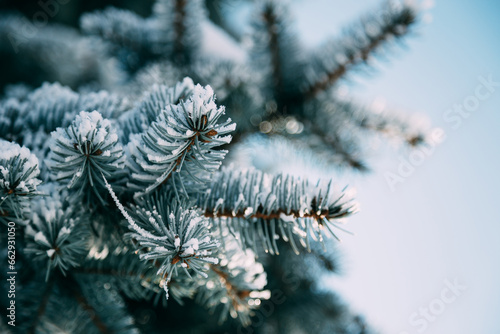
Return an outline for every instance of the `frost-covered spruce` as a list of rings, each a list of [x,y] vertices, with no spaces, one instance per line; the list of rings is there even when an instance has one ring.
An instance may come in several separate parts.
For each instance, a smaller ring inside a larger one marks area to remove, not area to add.
[[[76,189],[77,193],[86,196],[88,201],[94,196],[104,203],[103,195],[106,191],[103,176],[108,179],[117,178],[124,167],[124,153],[116,132],[113,128],[110,121],[102,118],[101,114],[97,111],[89,112],[82,111],[68,128],[59,128],[51,134],[54,142],[51,148],[50,159],[50,166],[54,179],[70,188]]]
[[[189,205],[183,205],[171,200],[169,196],[155,194],[144,199],[136,206],[131,206],[128,222],[131,231],[128,235],[136,244],[140,250],[140,258],[151,263],[158,268],[157,274],[163,276],[164,288],[168,295],[168,283],[175,274],[180,270],[189,276],[189,269],[206,278],[207,264],[217,264],[218,260],[213,254],[217,251],[219,244],[217,240],[213,239],[208,228],[209,224],[207,219],[199,215],[197,211],[189,209]]]
[[[157,20],[149,19],[145,19],[136,14],[126,10],[109,7],[102,11],[97,11],[93,13],[87,13],[82,16],[80,23],[83,32],[89,35],[106,36],[111,47],[110,50],[125,67],[129,70],[135,70],[144,63],[144,57],[158,57],[165,49],[164,35],[160,33],[161,26]]]
[[[47,198],[42,200],[37,201],[30,221],[25,230],[27,243],[25,252],[42,265],[46,265],[46,281],[53,269],[58,268],[63,274],[73,267],[78,267],[87,253],[87,243],[89,239],[88,231],[88,225],[83,215],[76,214],[71,207],[64,209],[62,203],[56,198]]]
[[[16,98],[8,98],[0,102],[0,131],[1,137],[10,140],[16,140],[20,137],[23,124],[21,115],[23,115],[26,104],[18,101]]]
[[[153,8],[153,14],[151,18],[159,23],[161,27],[160,33],[169,47],[170,53],[166,54],[169,59],[173,59],[177,63],[188,63],[201,53],[200,47],[202,38],[202,34],[200,22],[203,22],[206,16],[204,8],[204,1],[200,0],[181,1],[161,0],[157,0]]]
[[[170,105],[160,112],[158,117],[144,133],[131,136],[131,140],[128,147],[134,159],[131,165],[132,177],[135,181],[138,195],[152,191],[164,183],[172,176],[174,188],[176,185],[175,175],[179,176],[181,185],[186,178],[202,184],[207,182],[209,174],[219,168],[227,150],[214,150],[214,148],[229,143],[231,139],[230,132],[234,131],[236,125],[229,119],[224,122],[217,123],[226,110],[223,106],[217,107],[213,90],[208,86],[204,87],[196,85],[191,96],[186,101],[182,101],[176,105]]]
[[[261,244],[266,252],[273,254],[279,254],[276,240],[281,237],[285,242],[289,242],[294,250],[298,255],[299,251],[295,243],[296,238],[309,252],[311,240],[323,243],[324,237],[333,237],[338,239],[333,229],[345,231],[340,225],[339,219],[349,216],[356,212],[358,207],[348,192],[336,190],[332,182],[323,182],[311,183],[304,179],[290,175],[280,174],[273,176],[265,174],[257,170],[237,170],[224,168],[215,175],[209,189],[198,197],[198,206],[205,210],[204,215],[211,218],[220,226],[227,225],[230,231],[240,232],[242,242],[256,251]]]
[[[42,181],[37,178],[40,172],[38,159],[30,150],[15,143],[9,142],[4,140],[0,140],[0,223],[8,223],[12,221],[24,225],[29,211],[29,200],[39,194],[37,187]]]
[[[227,107],[233,119],[238,125],[238,132],[252,131],[252,120],[265,118],[266,108],[263,108],[264,100],[262,93],[260,89],[262,81],[261,75],[252,70],[247,66],[229,61],[220,62],[209,58],[203,58],[196,62],[194,66],[193,74],[197,80],[202,84],[210,84],[217,96],[219,103]]]
[[[26,106],[24,110],[23,120],[31,129],[36,130],[42,128],[48,133],[55,130],[58,127],[67,127],[76,114],[79,101],[79,95],[71,89],[56,82],[57,83],[45,83],[27,96],[26,101]]]
[[[213,234],[221,237],[223,241],[221,249],[218,253],[219,263],[217,266],[211,266],[208,279],[200,285],[196,299],[199,303],[203,305],[213,312],[222,304],[222,311],[220,312],[219,321],[224,322],[229,314],[233,318],[239,318],[242,324],[246,325],[250,324],[250,317],[252,310],[258,307],[254,299],[269,299],[270,291],[262,291],[267,283],[267,276],[262,264],[256,260],[256,254],[250,249],[243,249],[240,241],[241,237],[238,233],[233,232],[224,227],[221,229],[214,229]]]
[[[154,84],[149,83],[150,89],[144,94],[136,107],[124,113],[119,117],[118,121],[121,125],[124,136],[123,139],[128,139],[130,134],[142,133],[148,129],[149,125],[155,121],[161,112],[173,104],[177,104],[191,95],[195,86],[191,78],[185,77],[182,81],[175,83],[172,87],[164,85]],[[157,70],[154,67],[152,71]]]

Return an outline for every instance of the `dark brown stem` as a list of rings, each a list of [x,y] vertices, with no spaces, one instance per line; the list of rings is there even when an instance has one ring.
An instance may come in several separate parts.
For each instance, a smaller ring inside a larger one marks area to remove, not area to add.
[[[215,213],[207,209],[204,213],[204,216],[210,218],[223,218],[221,217],[229,218],[241,218],[250,219],[254,218],[266,220],[279,219],[282,214],[291,215],[295,218],[311,218],[320,219],[324,218],[328,219],[328,210],[322,210],[319,215],[316,212],[312,213],[305,213],[301,216],[298,210],[293,210],[289,212],[281,209],[266,214],[264,213],[258,212],[250,216],[246,216],[243,212],[237,212],[233,214],[232,210],[227,209],[223,211],[220,211]]]
[[[282,75],[280,59],[280,55],[279,42],[277,30],[277,18],[273,10],[272,6],[268,6],[264,12],[263,17],[269,36],[269,47],[271,54],[272,71],[273,85],[275,90],[274,92],[274,96],[277,101],[278,105],[278,110],[281,110],[280,100],[283,93],[282,80]]]
[[[185,9],[187,0],[177,0],[175,3],[174,32],[175,31],[174,51],[174,55],[183,61],[185,61],[184,57],[184,53],[185,49],[184,50],[183,40],[185,33],[185,18],[186,14]]]
[[[208,208],[204,211],[204,216],[210,218],[241,218],[250,219],[255,218],[264,220],[268,220],[279,219],[283,213],[283,215],[290,215],[296,218],[312,218],[316,219],[320,224],[324,218],[328,219],[339,218],[340,216],[336,214],[331,216],[328,209],[324,209],[318,212],[318,210],[314,210],[314,206],[316,205],[317,201],[316,197],[314,197],[311,204],[313,208],[312,212],[305,213],[298,210],[292,210],[288,211],[281,209],[276,210],[269,213],[256,212],[249,216],[244,213],[240,211],[233,214],[233,211],[229,209],[226,209],[222,211],[214,212]]]
[[[36,328],[40,320],[45,313],[47,305],[51,295],[55,279],[50,279],[47,283],[44,290],[36,315],[28,331],[29,334],[34,334],[36,330]]]
[[[231,298],[232,304],[235,310],[238,310],[238,306],[240,301],[246,298],[250,295],[250,290],[241,290],[232,285],[229,279],[228,274],[221,270],[218,266],[214,265],[210,265],[211,270],[218,275],[220,280],[225,286],[228,293],[229,298]]]
[[[305,93],[306,99],[311,99],[335,84],[348,71],[351,66],[368,61],[367,60],[369,55],[391,36],[399,37],[402,33],[397,30],[399,25],[395,24],[385,26],[381,33],[370,41],[370,43],[356,53],[352,52],[347,55],[347,59],[329,72],[323,79],[319,80],[310,86]],[[410,24],[414,21],[410,20],[406,24]]]
[[[180,157],[176,159],[175,164],[175,165],[172,171],[165,179],[161,184],[165,184],[172,174],[172,173],[176,171],[178,167],[181,163],[184,157],[191,149],[195,143],[196,138],[200,136],[201,134],[198,130],[191,138],[190,136],[190,141],[188,145]],[[218,134],[216,130],[212,129],[206,133],[205,136],[210,138]],[[203,124],[204,127],[208,121],[207,116],[204,114],[202,118]],[[208,140],[202,140],[204,139],[200,140],[205,143],[211,142]]]
[[[318,135],[324,143],[332,148],[338,156],[340,156],[347,165],[361,172],[368,172],[369,168],[365,164],[350,153],[345,149],[344,145],[342,145],[342,140],[338,136],[332,137],[332,133],[328,134],[323,131],[317,124],[312,124],[312,132]]]
[[[99,331],[99,332],[104,334],[108,334],[113,333],[102,320],[98,315],[97,311],[92,306],[78,288],[73,286],[68,288],[70,290],[82,309],[87,312],[90,318],[94,325]],[[72,282],[77,286],[79,284],[75,281]]]

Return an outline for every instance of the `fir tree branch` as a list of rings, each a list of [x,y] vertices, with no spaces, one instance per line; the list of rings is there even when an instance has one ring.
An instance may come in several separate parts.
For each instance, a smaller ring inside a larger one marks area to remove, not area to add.
[[[28,334],[34,334],[36,333],[36,329],[41,319],[45,313],[47,305],[51,296],[53,289],[54,284],[55,282],[55,278],[52,278],[46,283],[43,294],[42,294],[39,306],[32,322],[28,330]]]
[[[424,129],[414,126],[408,117],[405,117],[399,113],[383,111],[376,114],[371,110],[350,104],[348,104],[347,108],[340,108],[345,112],[352,108],[350,119],[361,129],[377,133],[389,138],[393,138],[401,140],[412,147],[418,146],[426,142],[426,134]]]
[[[415,115],[406,115],[385,109],[376,111],[374,108],[358,104],[348,98],[334,99],[329,93],[310,102],[305,110],[314,121],[305,122],[305,130],[316,138],[308,143],[313,149],[321,151],[328,150],[334,151],[327,160],[341,166],[348,166],[362,172],[369,171],[369,168],[362,157],[364,153],[360,144],[362,136],[370,137],[381,136],[403,142],[413,147],[425,143],[427,138],[425,125],[415,122]]]
[[[25,226],[29,213],[29,204],[32,199],[42,194],[36,189],[42,181],[38,178],[40,173],[38,159],[30,150],[15,143],[0,139],[0,223],[7,224],[12,221]]]
[[[101,318],[100,319],[99,313],[89,302],[80,290],[77,281],[73,279],[69,280],[63,280],[63,284],[71,293],[80,306],[88,315],[94,325],[99,331],[100,333],[105,334],[112,334],[112,332]]]
[[[217,308],[221,308],[219,322],[223,322],[229,313],[234,318],[238,318],[245,327],[250,323],[250,316],[253,310],[257,305],[253,298],[266,298],[268,291],[262,291],[267,283],[267,276],[261,263],[256,260],[256,255],[249,249],[244,250],[236,234],[230,232],[225,228],[212,230],[213,235],[220,235],[223,241],[223,246],[218,255],[220,260],[218,264],[211,264],[206,283],[204,282],[198,289],[196,297],[197,302],[203,305],[213,312]]]
[[[71,125],[67,128],[59,128],[51,134],[55,144],[51,147],[50,160],[50,167],[55,179],[71,188],[76,188],[75,192],[78,197],[82,196],[86,203],[97,200],[103,205],[107,203],[101,194],[105,187],[102,180],[99,176],[103,174],[114,180],[124,176],[125,157],[122,146],[119,141],[117,133],[110,120],[106,119],[97,111],[88,112],[82,111],[75,118]]]
[[[152,18],[161,26],[160,31],[166,36],[171,48],[169,56],[180,66],[184,66],[190,64],[197,55],[196,53],[201,43],[201,32],[200,25],[205,16],[202,0],[158,0],[155,5]]]
[[[123,48],[136,49],[137,52],[141,52],[140,48],[152,47],[146,42],[149,42],[148,37],[148,22],[135,13],[125,10],[112,7],[109,7],[104,10],[91,13],[87,13],[81,16],[80,25],[83,32],[89,35],[94,35],[104,37],[109,42],[116,45],[115,48],[118,49]]]
[[[184,43],[183,43],[185,33],[186,5],[188,0],[175,0],[174,11],[174,29],[175,33],[174,46],[174,54],[177,56],[183,55],[185,52]],[[185,59],[182,60],[185,61]]]
[[[369,168],[364,161],[359,158],[360,154],[359,149],[356,145],[356,141],[351,139],[344,139],[339,135],[339,131],[332,131],[324,128],[328,123],[315,122],[310,124],[312,133],[330,149],[334,151],[334,156],[332,159],[338,166],[347,165],[361,172],[368,172]]]
[[[170,197],[163,195],[159,195],[142,199],[137,206],[131,206],[128,217],[130,232],[128,236],[134,239],[137,245],[140,260],[151,263],[158,268],[157,273],[168,283],[173,277],[178,275],[178,271],[184,272],[190,278],[189,269],[206,278],[206,264],[216,264],[219,260],[212,255],[217,251],[219,243],[211,237],[208,228],[208,220],[202,218],[197,211],[189,209],[189,204],[172,201]],[[165,289],[167,293],[167,283]]]
[[[356,207],[345,188],[336,190],[332,182],[314,182],[284,174],[269,176],[257,171],[218,170],[228,151],[219,149],[230,144],[235,124],[225,118],[224,104],[248,133],[267,122],[271,130],[261,127],[263,134],[287,133],[324,153],[356,168],[364,168],[358,156],[362,135],[372,131],[403,137],[411,146],[421,141],[421,137],[410,135],[404,123],[392,118],[374,116],[352,106],[335,106],[338,97],[329,89],[359,64],[366,64],[393,38],[399,40],[413,23],[414,14],[408,6],[390,7],[381,15],[374,15],[348,34],[344,40],[306,58],[290,27],[290,12],[281,0],[258,0],[249,55],[207,22],[202,0],[157,0],[151,16],[145,18],[126,10],[110,9],[83,16],[81,28],[92,37],[82,37],[79,32],[61,27],[37,27],[31,34],[23,18],[0,18],[0,54],[29,74],[40,67],[28,84],[38,85],[42,81],[58,81],[73,85],[75,91],[55,83],[32,90],[28,86],[0,97],[0,137],[22,143],[42,162],[48,161],[55,177],[46,187],[52,201],[29,201],[41,180],[50,181],[49,167],[36,164],[27,151],[0,141],[0,222],[21,223],[18,263],[33,269],[22,275],[23,290],[19,325],[30,332],[139,333],[136,324],[148,333],[170,330],[139,310],[144,305],[127,302],[171,294],[178,301],[189,296],[212,311],[220,309],[220,323],[229,315],[251,325],[252,311],[276,288],[285,293],[287,307],[276,309],[272,317],[279,317],[278,324],[269,319],[259,331],[290,331],[290,327],[321,332],[365,331],[363,327],[326,294],[316,293],[314,281],[322,269],[335,270],[336,262],[317,250],[327,247],[326,239],[343,230],[340,219],[355,213]],[[212,51],[200,42],[208,34],[226,43],[222,54],[207,62]],[[180,331],[193,332],[191,307],[177,321]],[[234,322],[219,330],[209,327],[213,317],[194,330],[205,332],[234,332]],[[298,289],[280,278],[289,268],[299,272]],[[166,86],[188,74],[210,86],[202,87],[187,79],[173,87]],[[118,217],[117,209],[109,210],[106,189],[127,222]],[[311,253],[303,257],[287,256],[302,246]],[[47,267],[48,282],[39,274],[39,261]],[[91,213],[80,211],[82,204],[90,204]],[[265,163],[283,162],[286,154]],[[105,86],[115,93],[95,92]],[[48,140],[53,130],[55,143]],[[60,185],[70,189],[59,193]],[[101,200],[94,208],[93,199]],[[126,210],[119,201],[129,204]],[[216,105],[214,88],[219,99]]]
[[[8,77],[8,73],[15,73],[18,77],[6,78],[2,77],[2,82],[28,82],[36,87],[44,82],[57,82],[74,87],[88,83],[107,84],[117,83],[115,75],[123,75],[123,73],[109,57],[108,50],[103,41],[84,37],[75,29],[61,25],[44,24],[34,28],[33,24],[25,17],[15,14],[9,14],[1,13],[0,18],[0,51],[10,64],[9,70],[3,71]],[[29,34],[25,32],[27,26],[33,27],[29,29]]]
[[[144,133],[131,136],[129,147],[133,160],[129,160],[133,181],[129,184],[137,190],[136,197],[149,193],[168,181],[175,171],[181,181],[181,193],[186,193],[183,181],[188,180],[203,186],[207,181],[209,174],[218,169],[227,151],[223,150],[214,150],[214,148],[230,142],[231,136],[227,134],[235,130],[235,124],[229,119],[222,123],[217,123],[225,112],[224,106],[217,107],[213,90],[208,86],[204,88],[197,84],[186,102],[182,101],[176,105],[170,104],[166,109],[161,111],[158,117]],[[176,183],[172,182],[177,195],[178,193]]]
[[[272,0],[260,1],[258,9],[252,23],[253,29],[252,38],[251,61],[255,70],[263,74],[263,82],[259,83],[262,87],[264,95],[277,105],[271,109],[280,113],[284,113],[290,101],[300,89],[302,75],[303,63],[299,46],[295,34],[292,33],[290,27],[291,15],[287,5],[283,2]]]
[[[385,43],[395,38],[400,38],[409,32],[409,27],[416,22],[416,14],[414,8],[403,4],[400,8],[390,3],[383,9],[380,17],[374,15],[366,19],[360,26],[353,29],[352,33],[344,37],[344,41],[348,41],[344,47],[341,43],[335,42],[325,48],[326,50],[321,50],[312,62],[309,70],[316,78],[304,89],[304,96],[308,99],[314,98],[332,86],[340,79],[355,65],[366,63],[370,55],[379,49]],[[343,54],[339,61],[323,60],[328,57],[339,59],[339,53]]]
[[[246,289],[241,289],[232,283],[228,273],[222,271],[219,265],[210,265],[210,269],[218,276],[221,282],[225,286],[227,293],[228,297],[231,299],[231,303],[234,309],[237,310],[244,299],[250,296],[251,291]]]
[[[311,218],[317,220],[340,218],[350,213],[345,212],[340,215],[332,215],[328,209],[324,209],[315,212],[303,213],[298,210],[292,210],[288,211],[284,209],[278,209],[268,213],[259,212],[249,215],[243,211],[239,211],[235,212],[230,209],[226,209],[215,213],[209,209],[205,209],[204,216],[208,218],[235,218],[254,219],[258,219],[268,221],[279,219],[284,215],[288,215],[292,217],[297,219],[304,218]],[[316,198],[314,196],[312,203],[317,202]]]
[[[289,241],[294,250],[298,252],[293,238],[298,237],[303,246],[309,249],[310,238],[323,242],[322,230],[327,229],[331,235],[337,238],[330,226],[336,227],[342,230],[333,220],[345,217],[356,211],[355,205],[343,194],[334,194],[331,182],[319,189],[311,185],[307,181],[287,175],[277,175],[273,177],[257,171],[233,171],[225,169],[216,174],[209,190],[198,197],[198,205],[203,211],[205,216],[227,225],[230,231],[237,231],[240,235],[243,242],[252,247],[256,252],[256,239],[260,239],[266,251],[278,254],[276,240],[280,235],[285,241]]]
[[[143,132],[154,122],[163,110],[170,108],[170,105],[177,105],[183,101],[187,100],[192,94],[195,86],[191,78],[186,77],[181,80],[170,87],[160,83],[151,85],[151,82],[148,82],[148,89],[147,93],[143,94],[142,98],[137,106],[131,110],[120,116],[118,120],[122,126],[125,134],[125,138],[128,142],[129,135]]]
[[[26,244],[25,253],[30,254],[35,262],[40,262],[45,264],[47,268],[46,275],[47,281],[52,270],[56,268],[64,274],[71,268],[80,265],[80,261],[84,258],[88,251],[88,240],[89,232],[86,217],[81,215],[82,212],[74,212],[72,207],[68,207],[64,212],[62,209],[63,205],[60,201],[49,198],[40,200],[33,209],[32,217],[30,222],[26,229]]]
[[[129,71],[134,72],[142,67],[151,60],[155,60],[163,56],[164,52],[168,51],[168,40],[163,32],[161,28],[166,22],[160,22],[153,17],[143,18],[135,13],[122,9],[110,7],[103,10],[84,14],[80,20],[80,27],[85,34],[93,36],[98,36],[105,41],[110,53],[123,63],[124,67]]]
[[[278,37],[278,25],[277,21],[278,19],[274,11],[274,7],[271,3],[267,3],[263,12],[262,17],[265,24],[269,42],[268,45],[271,55],[271,61],[272,67],[271,71],[273,79],[274,89],[275,90],[274,94],[275,98],[279,98],[283,93],[282,70],[282,66],[280,62],[281,57],[280,48],[279,50],[280,45]]]
[[[157,274],[160,264],[157,260],[141,261],[137,255],[139,253],[143,254],[147,249],[138,249],[134,252],[130,252],[125,246],[122,250],[113,250],[114,255],[109,254],[103,259],[88,259],[82,266],[73,270],[73,272],[77,277],[84,276],[94,278],[88,278],[91,280],[100,276],[128,297],[136,300],[147,299],[152,295],[162,291],[159,287],[159,283],[167,278]]]

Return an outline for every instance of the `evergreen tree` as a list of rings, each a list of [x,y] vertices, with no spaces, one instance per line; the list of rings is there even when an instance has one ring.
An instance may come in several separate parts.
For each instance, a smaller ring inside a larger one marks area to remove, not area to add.
[[[365,143],[376,136],[385,136],[414,146],[426,143],[425,131],[411,123],[408,117],[390,111],[376,112],[339,93],[338,86],[353,71],[369,71],[369,65],[412,31],[418,15],[416,8],[406,4],[387,3],[346,30],[344,34],[312,51],[304,49],[294,32],[288,3],[276,0],[255,1],[250,35],[240,37],[227,22],[227,1],[157,0],[147,18],[130,11],[111,7],[82,15],[79,30],[59,25],[35,26],[19,13],[9,12],[0,15],[0,56],[5,72],[0,108],[0,233],[3,261],[0,276],[4,292],[10,289],[9,272],[17,271],[15,327],[8,325],[11,298],[2,292],[0,331],[6,333],[372,333],[370,327],[332,292],[321,289],[317,279],[326,273],[339,272],[334,243],[344,231],[343,220],[357,211],[357,204],[341,180],[308,178],[267,168],[265,162],[325,164],[340,169],[367,170]],[[201,46],[208,29],[235,47],[214,55]],[[15,264],[8,268],[12,247],[15,233]],[[245,150],[257,147],[258,157]]]

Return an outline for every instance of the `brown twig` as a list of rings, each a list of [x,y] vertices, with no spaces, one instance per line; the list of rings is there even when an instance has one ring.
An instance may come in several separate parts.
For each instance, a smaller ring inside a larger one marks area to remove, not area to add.
[[[55,281],[52,277],[47,283],[44,290],[36,315],[29,329],[28,330],[28,334],[34,334],[37,326],[41,317],[45,314],[46,308],[47,305],[51,295],[53,286]]]
[[[392,24],[384,27],[379,35],[374,38],[363,48],[357,53],[351,52],[347,55],[347,59],[329,72],[327,73],[326,77],[317,81],[308,88],[305,93],[306,99],[310,99],[316,97],[319,93],[324,91],[329,87],[330,87],[341,78],[343,77],[350,67],[359,63],[366,62],[370,54],[391,36],[399,36],[403,34],[397,29],[401,24]],[[409,16],[404,23],[405,25],[409,25],[415,21]]]

